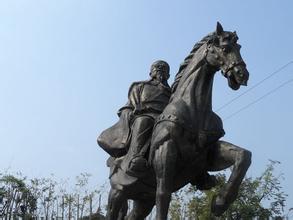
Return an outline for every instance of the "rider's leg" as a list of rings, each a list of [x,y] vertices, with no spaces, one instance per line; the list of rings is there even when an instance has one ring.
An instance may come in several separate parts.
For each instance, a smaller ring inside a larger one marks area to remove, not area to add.
[[[177,148],[173,140],[166,141],[160,146],[156,149],[153,161],[153,165],[155,170],[157,182],[156,201],[156,220],[166,220],[167,218],[169,206],[170,201],[174,183],[174,178],[176,165],[177,155]]]
[[[145,170],[147,165],[147,160],[144,158],[145,154],[150,142],[150,138],[152,134],[152,131],[154,123],[154,119],[151,117],[142,115],[136,118],[133,123],[132,128],[131,142],[130,143],[128,152],[126,157],[129,162],[129,172],[133,173]]]
[[[127,216],[125,220],[143,220],[149,215],[152,210],[153,207],[155,203],[155,202],[154,198],[153,200],[135,200],[133,206],[133,208],[129,215]]]
[[[221,215],[236,198],[237,196],[240,185],[251,163],[251,152],[245,149],[239,147],[228,142],[223,141],[219,141],[213,146],[211,146],[210,151],[208,157],[209,171],[219,171],[227,168],[234,165],[233,169],[228,181],[222,189],[217,197],[214,202],[212,210],[215,215]]]

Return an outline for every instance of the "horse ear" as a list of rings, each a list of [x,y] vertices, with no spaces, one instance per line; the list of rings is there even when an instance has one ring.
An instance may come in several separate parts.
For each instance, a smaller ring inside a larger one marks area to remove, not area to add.
[[[217,23],[216,31],[217,35],[221,35],[224,30],[223,29],[222,25],[218,22]]]
[[[239,38],[238,37],[236,31],[234,31],[233,34],[233,39],[235,43],[237,42]]]

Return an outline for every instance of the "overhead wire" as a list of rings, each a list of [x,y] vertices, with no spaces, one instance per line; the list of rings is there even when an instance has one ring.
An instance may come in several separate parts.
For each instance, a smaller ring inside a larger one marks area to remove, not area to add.
[[[291,79],[290,79],[286,81],[277,87],[272,90],[271,90],[262,96],[250,103],[241,108],[235,112],[231,114],[223,119],[225,121],[233,117],[244,110],[255,104],[263,99],[268,96],[280,89],[286,85],[292,82],[293,82],[293,78]]]
[[[282,66],[276,70],[260,81],[248,89],[244,92],[237,96],[221,106],[217,109],[214,111],[218,112],[226,107],[238,99],[242,96],[246,94],[257,87],[264,82],[270,78],[284,69],[290,65],[293,64],[293,60],[291,60],[291,61]]]

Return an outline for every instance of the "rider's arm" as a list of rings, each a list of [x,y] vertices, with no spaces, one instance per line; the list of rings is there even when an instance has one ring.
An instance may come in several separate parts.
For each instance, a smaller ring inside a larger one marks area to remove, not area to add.
[[[142,87],[143,86],[142,83],[133,83],[130,88],[129,90],[128,97],[128,102],[123,107],[118,110],[118,116],[120,117],[122,113],[128,114],[132,114],[135,112],[140,110],[141,108],[140,98]]]

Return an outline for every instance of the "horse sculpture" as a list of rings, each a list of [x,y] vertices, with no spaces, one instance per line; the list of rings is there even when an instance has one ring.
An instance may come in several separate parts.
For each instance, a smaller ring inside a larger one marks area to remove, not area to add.
[[[107,214],[107,220],[124,219],[126,199],[134,199],[134,205],[132,210],[126,218],[132,220],[144,219],[156,204],[156,220],[166,220],[172,193],[189,183],[195,182],[198,176],[207,171],[219,171],[234,165],[228,181],[214,199],[211,205],[212,212],[216,217],[224,213],[232,202],[236,199],[239,187],[251,162],[251,153],[247,150],[234,145],[225,141],[219,140],[224,134],[221,118],[212,111],[212,89],[214,75],[219,69],[228,80],[228,84],[233,90],[237,90],[242,85],[246,85],[249,77],[245,64],[240,55],[240,46],[237,42],[238,38],[235,32],[224,31],[222,27],[218,22],[216,31],[208,35],[195,45],[191,52],[186,58],[180,68],[173,85],[173,92],[169,103],[157,120],[153,131],[149,158],[151,166],[144,177],[138,179],[127,175],[120,167],[122,159],[118,159],[109,163],[111,170],[110,180],[111,184]]]

